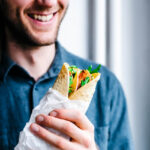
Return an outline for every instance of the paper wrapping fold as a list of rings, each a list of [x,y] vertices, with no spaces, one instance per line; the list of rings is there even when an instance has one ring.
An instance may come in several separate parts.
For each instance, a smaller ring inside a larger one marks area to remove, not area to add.
[[[55,90],[50,88],[49,90],[42,100],[41,100],[39,105],[33,109],[29,122],[28,122],[23,130],[20,134],[19,141],[18,145],[15,148],[15,150],[59,150],[53,146],[46,143],[46,142],[39,138],[32,134],[28,127],[32,124],[31,123],[35,122],[35,117],[39,114],[44,114],[48,115],[51,111],[57,108],[61,108],[74,109],[78,110],[84,113],[85,113],[89,105],[89,103],[88,101],[78,100],[70,100],[66,97],[65,97]],[[58,134],[68,139],[70,138],[63,134],[60,134],[62,133],[56,131],[57,133]]]

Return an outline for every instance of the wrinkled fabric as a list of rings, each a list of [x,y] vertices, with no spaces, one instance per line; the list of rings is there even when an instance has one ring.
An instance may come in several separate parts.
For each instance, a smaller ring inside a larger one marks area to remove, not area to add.
[[[33,108],[38,105],[40,101],[44,96],[47,92],[49,88],[53,86],[55,80],[64,62],[66,62],[71,65],[75,65],[82,69],[85,69],[92,64],[93,68],[95,68],[98,66],[94,62],[85,60],[68,52],[56,41],[56,55],[54,60],[47,73],[44,74],[39,80],[35,82],[35,81],[26,70],[14,62],[7,56],[3,55],[2,61],[0,65],[0,129],[0,150],[13,150],[16,145],[17,145],[20,131],[25,127],[26,122],[28,122]],[[102,66],[100,71],[101,75],[101,79],[98,83],[91,103],[86,114],[89,119],[95,127],[95,139],[96,143],[101,150],[133,150],[133,144],[129,125],[127,107],[125,95],[119,82],[114,75],[106,67]]]

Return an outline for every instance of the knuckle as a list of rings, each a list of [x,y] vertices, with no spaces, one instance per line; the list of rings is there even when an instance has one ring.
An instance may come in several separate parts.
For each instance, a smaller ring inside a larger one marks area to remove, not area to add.
[[[83,116],[83,114],[79,111],[77,111],[76,114],[76,119],[77,121],[81,121],[81,120]]]
[[[81,116],[82,114],[79,110],[75,110],[77,111],[75,112],[77,116]]]
[[[57,109],[57,117],[62,118],[63,118],[65,111],[64,109]]]
[[[63,129],[65,133],[71,133],[72,131],[72,125],[68,122],[64,124]]]
[[[38,133],[40,137],[46,138],[46,134],[44,134],[43,130],[40,126],[39,129]]]
[[[93,134],[95,128],[93,124],[91,124],[90,126],[90,130]]]
[[[83,143],[86,148],[89,148],[91,145],[91,138],[89,136],[85,136],[87,137],[83,139]]]
[[[65,146],[63,141],[64,140],[61,139],[57,140],[56,145],[56,146],[62,149],[64,149],[64,145]]]

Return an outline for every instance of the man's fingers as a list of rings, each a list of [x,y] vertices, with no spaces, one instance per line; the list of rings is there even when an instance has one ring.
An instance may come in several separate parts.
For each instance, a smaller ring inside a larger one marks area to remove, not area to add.
[[[87,130],[92,132],[94,131],[94,127],[93,125],[84,114],[77,110],[65,109],[56,109],[49,114],[51,116],[52,116],[62,119],[67,120],[73,122],[80,128],[83,130]]]
[[[47,116],[43,114],[36,116],[36,122],[41,125],[47,127],[55,129],[67,135],[72,138],[77,142],[85,146],[85,147],[89,147],[91,139],[91,138],[88,132],[83,130],[82,130],[76,126],[76,125],[69,121],[67,121],[63,119],[56,118],[51,116]]]
[[[49,131],[37,124],[33,123],[32,123],[30,127],[30,130],[36,135],[44,140],[50,144],[51,144],[58,148],[62,150],[77,150],[76,147],[77,149],[77,145],[75,143],[71,143],[71,142],[65,139],[64,138],[57,135]]]

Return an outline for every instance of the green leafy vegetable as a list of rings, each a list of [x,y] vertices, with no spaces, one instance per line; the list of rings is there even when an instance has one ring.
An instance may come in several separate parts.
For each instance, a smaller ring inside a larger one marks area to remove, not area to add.
[[[91,74],[92,66],[91,64],[88,68],[88,70]]]
[[[71,65],[73,66],[69,66],[72,68],[78,68],[74,65]]]
[[[69,88],[68,92],[69,94],[73,92],[71,86],[73,83],[73,79],[76,73],[77,72],[75,68],[77,68],[77,67],[73,65],[68,68],[68,69],[70,73],[69,82]],[[96,69],[92,70],[92,65],[90,65],[87,70],[91,73],[89,74],[98,73],[99,69],[100,71],[101,65],[98,65],[98,67]],[[85,79],[81,81],[81,87],[85,85],[90,81],[90,77],[86,77]],[[91,77],[92,80],[94,78],[92,74]],[[82,69],[80,73],[83,71]]]
[[[78,68],[75,66],[70,66],[68,69],[71,74],[70,73],[69,82],[69,88],[68,92],[69,94],[72,93],[72,89],[71,86],[73,83],[73,77],[75,76],[76,72],[75,68]]]
[[[88,70],[91,74],[94,73],[98,73],[99,69],[100,71],[101,65],[98,65],[98,67],[96,69],[92,70],[92,66],[91,64],[88,68]]]
[[[72,88],[70,87],[68,91],[69,94],[72,93]]]
[[[98,73],[99,69],[100,71],[101,65],[98,65],[98,67],[92,71],[90,72],[93,73]]]
[[[73,83],[73,77],[71,75],[69,78],[69,88]]]
[[[76,70],[72,67],[67,68],[69,69],[69,70],[72,74],[76,74]]]
[[[87,76],[84,81],[83,79],[81,82],[81,87],[88,83],[90,80],[89,76],[88,78]]]

